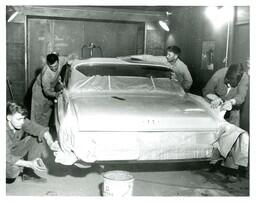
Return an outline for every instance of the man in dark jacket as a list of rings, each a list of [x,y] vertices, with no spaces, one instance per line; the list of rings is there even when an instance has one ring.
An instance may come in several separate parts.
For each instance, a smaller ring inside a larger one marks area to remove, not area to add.
[[[34,173],[34,170],[42,171],[46,169],[41,159],[39,153],[36,159],[30,157],[35,157],[36,155],[31,153],[31,149],[33,149],[35,143],[37,143],[37,139],[45,139],[51,150],[56,151],[60,148],[57,141],[54,142],[50,133],[49,134],[49,129],[27,119],[26,120],[27,111],[23,108],[15,103],[11,102],[7,102],[7,108],[6,139],[6,183],[12,183],[21,173],[22,175],[22,180],[31,180],[37,182],[46,182],[46,179],[40,177]],[[27,174],[22,173],[24,167],[29,169]],[[27,160],[24,160],[24,158],[27,154]],[[33,153],[36,151],[34,149]]]
[[[248,75],[244,70],[242,64],[231,64],[229,67],[225,67],[218,70],[214,74],[203,89],[202,92],[204,97],[210,101],[212,108],[216,108],[220,106],[222,110],[226,110],[225,119],[229,122],[239,127],[240,125],[240,106],[244,103],[246,96],[249,83],[249,79]]]

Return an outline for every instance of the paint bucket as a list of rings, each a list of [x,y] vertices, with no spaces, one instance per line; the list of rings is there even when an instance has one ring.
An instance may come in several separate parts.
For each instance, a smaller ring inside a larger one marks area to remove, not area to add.
[[[104,177],[103,190],[103,196],[114,196],[121,197],[132,196],[133,189],[133,185],[134,179],[132,175],[129,172],[125,171],[115,170],[113,171],[109,171],[105,173],[104,172],[103,179]]]

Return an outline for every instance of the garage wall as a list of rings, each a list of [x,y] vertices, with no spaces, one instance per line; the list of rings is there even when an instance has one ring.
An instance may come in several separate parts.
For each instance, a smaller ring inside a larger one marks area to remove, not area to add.
[[[6,71],[7,77],[5,78],[9,79],[11,88],[13,93],[14,100],[19,102],[22,103],[24,94],[25,92],[25,71],[24,66],[25,62],[24,55],[25,51],[24,30],[24,25],[19,23],[8,23],[6,27],[6,34],[7,38],[6,43],[6,51],[7,55],[6,60],[7,62],[6,67],[7,67]],[[11,96],[10,91],[7,87],[7,100],[11,100]]]
[[[242,63],[246,68],[246,60],[249,58],[250,54],[250,49],[249,51],[250,43],[250,23],[249,18],[250,12],[249,7],[237,7],[236,12],[237,14],[235,20],[234,30],[234,34],[232,52],[232,61],[235,63]]]
[[[206,7],[186,7],[178,9],[180,10],[169,17],[170,26],[171,30],[169,35],[167,37],[166,46],[177,44],[182,50],[181,56],[182,60],[186,63],[190,71],[194,81],[191,88],[191,92],[201,95],[201,90],[212,75],[217,70],[223,66],[222,62],[225,56],[226,38],[227,27],[225,26],[221,27],[221,29],[215,30],[212,25],[206,17],[204,13]],[[215,41],[214,65],[214,70],[209,70],[201,69],[201,61],[202,45],[203,41]]]
[[[140,32],[142,26],[144,30],[144,23],[135,23],[112,21],[75,20],[56,19],[28,18],[28,83],[30,86],[37,74],[41,69],[45,63],[45,56],[52,51],[58,52],[60,55],[65,56],[74,53],[81,58],[89,58],[89,50],[87,47],[91,41],[97,46],[100,46],[104,57],[113,57],[138,54],[139,52],[143,53],[144,36],[144,32]],[[95,56],[102,56],[98,52]],[[83,47],[83,53],[81,52]]]
[[[159,26],[158,22],[150,22],[152,23],[147,23],[146,26],[145,30],[146,30],[145,36],[146,36],[145,44],[146,48],[145,50],[145,54],[156,55],[165,55],[166,53],[166,43],[165,45],[166,37],[166,32]]]

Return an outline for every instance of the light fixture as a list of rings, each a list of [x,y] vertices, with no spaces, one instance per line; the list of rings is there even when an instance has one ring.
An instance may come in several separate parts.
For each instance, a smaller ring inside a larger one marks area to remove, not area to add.
[[[208,6],[210,7],[207,7],[205,11],[205,15],[211,20],[214,19],[214,18],[216,15],[218,11],[218,7],[214,6],[215,7],[211,6]]]
[[[166,15],[169,16],[173,14],[172,12],[166,11]]]
[[[6,16],[7,22],[11,22],[18,14],[19,12],[15,10],[16,9],[12,6],[7,6],[6,9]]]
[[[232,20],[233,16],[234,8],[230,6],[217,7],[215,7],[211,6],[207,7],[205,11],[205,15],[209,18],[212,23],[213,23],[214,27],[218,29],[219,28],[226,23]]]
[[[169,21],[159,20],[159,24],[165,31],[169,32],[170,31],[169,27],[167,23]]]
[[[168,25],[168,20],[166,19],[162,20],[164,19],[162,19],[158,21],[159,25],[166,31],[169,32],[170,30],[169,26]],[[165,14],[167,18],[173,14],[172,12],[166,11]]]

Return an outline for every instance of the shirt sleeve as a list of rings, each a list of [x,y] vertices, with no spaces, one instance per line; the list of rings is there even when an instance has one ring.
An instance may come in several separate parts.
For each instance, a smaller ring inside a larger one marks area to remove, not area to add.
[[[245,98],[247,94],[249,82],[249,78],[247,74],[245,73],[244,73],[238,85],[237,89],[237,93],[235,97],[234,98],[236,101],[236,105],[241,105],[245,100]]]
[[[47,127],[42,126],[28,119],[25,119],[23,126],[23,130],[28,133],[32,135],[40,138],[43,139],[45,132],[49,131],[49,128]]]
[[[189,71],[186,65],[184,65],[183,70],[183,77],[184,81],[183,79],[182,85],[185,90],[189,90],[193,82],[193,80]]]
[[[209,93],[214,94],[215,94],[215,89],[217,85],[220,73],[220,71],[215,72],[214,74],[207,83],[205,87],[202,89],[202,93],[205,98],[207,96],[205,95],[211,94]]]
[[[61,69],[67,62],[68,64],[68,57],[60,56],[59,58],[59,62]]]
[[[48,66],[47,68],[46,66],[42,72],[42,76],[41,74],[42,80],[41,79],[42,83],[42,89],[44,93],[47,97],[53,98],[56,97],[56,92],[55,92],[53,87],[51,85],[51,76],[47,70]]]

